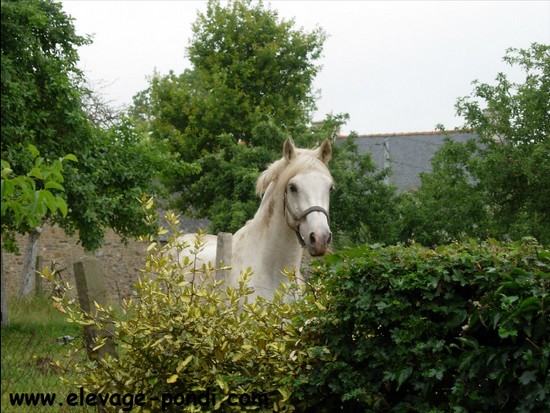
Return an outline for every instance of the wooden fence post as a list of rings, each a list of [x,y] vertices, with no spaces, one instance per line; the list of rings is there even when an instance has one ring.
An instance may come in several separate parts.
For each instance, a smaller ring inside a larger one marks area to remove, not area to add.
[[[99,260],[93,257],[85,256],[74,264],[74,269],[77,291],[80,304],[82,310],[93,318],[97,315],[95,301],[103,307],[107,305],[107,293]],[[102,332],[93,326],[84,326],[84,334],[88,355],[91,360],[96,360],[108,354],[116,358],[116,351],[110,333],[110,327],[108,324]],[[94,350],[98,342],[101,338],[106,338],[106,342],[101,348]]]
[[[44,264],[44,260],[42,256],[41,255],[37,255],[35,265],[35,295],[39,295],[43,292],[43,288],[42,277],[39,273],[43,270]]]
[[[231,266],[232,248],[232,239],[233,235],[230,233],[219,232],[217,238],[216,263],[216,267],[222,265],[225,267]],[[216,278],[219,280],[227,281],[230,271],[231,270],[216,270]]]

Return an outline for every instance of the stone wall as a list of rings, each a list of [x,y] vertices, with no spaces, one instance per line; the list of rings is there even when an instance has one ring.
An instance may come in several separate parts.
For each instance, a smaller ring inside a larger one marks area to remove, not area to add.
[[[109,292],[111,301],[115,303],[130,296],[133,284],[137,281],[140,271],[144,266],[147,244],[129,239],[125,246],[120,237],[110,230],[106,231],[105,240],[103,247],[92,253],[84,251],[78,243],[78,236],[68,237],[62,229],[56,226],[45,226],[40,238],[39,254],[43,259],[44,265],[51,268],[53,263],[62,270],[60,274],[64,282],[69,282],[71,286],[75,286],[73,264],[85,255],[93,255],[100,260],[104,273],[106,286]],[[20,248],[20,252],[16,254],[2,252],[3,267],[6,274],[8,296],[17,295],[21,284],[21,275],[24,255],[26,247],[27,237],[17,236],[18,244]],[[44,289],[48,292],[47,282],[43,281]]]
[[[69,283],[73,288],[69,295],[76,297],[75,281],[73,264],[78,261],[85,255],[95,256],[101,263],[109,296],[110,302],[115,304],[131,296],[133,286],[137,281],[145,262],[147,244],[130,239],[124,244],[119,236],[111,230],[106,230],[104,246],[94,252],[85,252],[79,244],[77,236],[68,237],[63,230],[56,226],[44,226],[40,237],[39,254],[43,260],[43,265],[52,268],[53,264],[60,272],[62,280]],[[3,267],[6,274],[8,297],[18,295],[21,284],[21,276],[27,240],[26,236],[17,235],[17,242],[20,248],[20,252],[16,254],[2,252]],[[196,232],[198,228],[206,228],[209,222],[205,220],[196,221],[181,217],[181,230],[185,233],[191,233]],[[307,277],[310,257],[305,248],[302,263],[302,275]],[[51,287],[46,280],[42,280],[43,290],[47,293],[51,293]]]

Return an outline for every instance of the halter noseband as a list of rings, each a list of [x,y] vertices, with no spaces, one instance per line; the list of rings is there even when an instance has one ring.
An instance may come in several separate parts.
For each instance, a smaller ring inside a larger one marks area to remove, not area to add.
[[[330,226],[330,218],[327,210],[320,206],[313,206],[303,211],[299,214],[294,213],[291,208],[288,202],[287,194],[287,190],[285,190],[284,195],[284,203],[285,207],[284,210],[285,216],[287,211],[294,220],[296,224],[295,225],[294,230],[297,236],[299,242],[302,247],[306,247],[306,243],[300,233],[300,225],[302,220],[307,217],[310,213],[315,212],[322,212],[327,218],[328,225]]]

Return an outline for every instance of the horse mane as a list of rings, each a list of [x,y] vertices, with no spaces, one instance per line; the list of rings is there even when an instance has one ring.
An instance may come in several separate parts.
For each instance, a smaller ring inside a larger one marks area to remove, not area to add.
[[[272,163],[266,170],[262,172],[257,181],[256,188],[256,193],[258,197],[262,198],[271,183],[283,182],[286,186],[286,182],[293,176],[301,172],[312,169],[317,165],[323,168],[326,172],[330,174],[323,162],[318,159],[318,154],[317,149],[306,149],[296,148],[296,157],[290,161],[284,158],[284,157]]]

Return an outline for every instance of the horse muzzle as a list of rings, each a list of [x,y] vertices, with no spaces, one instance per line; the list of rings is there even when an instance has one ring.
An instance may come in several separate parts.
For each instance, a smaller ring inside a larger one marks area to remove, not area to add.
[[[310,255],[315,257],[322,256],[326,253],[328,249],[332,239],[332,235],[330,231],[326,231],[318,230],[319,231],[314,231],[309,234],[308,240],[306,244],[308,251]]]

